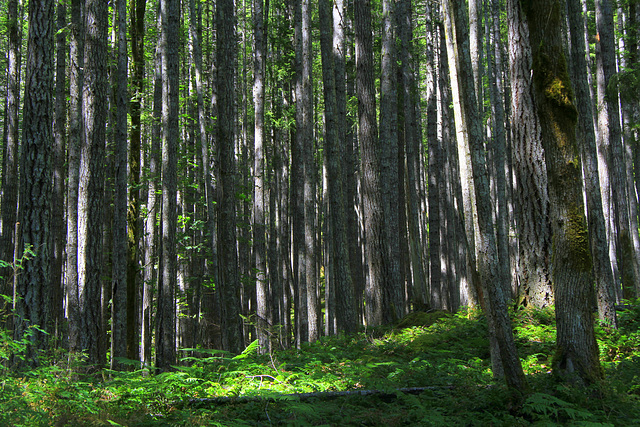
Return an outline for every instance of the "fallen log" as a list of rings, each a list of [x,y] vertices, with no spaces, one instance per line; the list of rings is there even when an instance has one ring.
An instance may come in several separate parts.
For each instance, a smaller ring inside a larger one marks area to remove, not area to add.
[[[195,398],[183,401],[177,404],[178,407],[191,407],[195,408],[200,407],[218,404],[241,403],[264,401],[295,400],[304,401],[312,399],[333,399],[341,397],[368,396],[376,396],[385,399],[391,399],[396,398],[398,393],[417,395],[429,390],[449,390],[455,388],[452,386],[429,386],[427,387],[417,387],[403,388],[391,390],[355,390],[339,391],[317,392],[298,393],[284,394],[276,393],[261,395],[223,396],[207,398]]]

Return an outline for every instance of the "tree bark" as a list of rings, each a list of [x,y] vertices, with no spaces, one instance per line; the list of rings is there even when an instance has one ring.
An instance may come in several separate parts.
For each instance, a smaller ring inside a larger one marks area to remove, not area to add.
[[[581,166],[576,139],[577,111],[573,102],[573,95],[564,54],[562,20],[563,9],[559,0],[543,0],[523,5],[523,12],[528,22],[532,55],[533,81],[537,115],[540,121],[542,141],[546,156],[551,210],[550,214],[552,231],[552,270],[556,302],[557,348],[553,364],[554,372],[565,380],[587,384],[598,381],[602,376],[592,314],[593,292],[592,263],[588,240],[588,234],[583,202],[581,176]]]
[[[85,4],[85,37],[83,103],[85,142],[81,147],[78,204],[78,289],[80,313],[80,349],[87,352],[89,363],[98,366],[104,365],[106,354],[106,346],[102,322],[101,302],[102,288],[104,191],[105,127],[105,118],[107,114],[107,4],[98,0],[88,0]]]
[[[163,0],[160,7],[161,19],[160,47],[162,66],[162,196],[161,223],[161,255],[157,303],[156,334],[156,368],[166,372],[176,360],[176,292],[177,270],[176,247],[177,213],[177,147],[179,135],[178,106],[179,99],[178,60],[178,48],[179,0]]]
[[[614,216],[611,220],[615,222],[615,232],[610,232],[610,238],[615,240],[617,249],[618,263],[622,284],[623,294],[627,297],[640,292],[640,267],[631,234],[638,231],[630,229],[629,198],[629,191],[625,174],[625,167],[620,120],[617,91],[610,89],[611,79],[616,72],[615,46],[614,35],[613,16],[609,0],[596,0],[596,24],[597,28],[596,43],[596,57],[598,110],[598,149],[602,158],[600,164],[601,184],[603,180],[603,175],[608,173],[610,183],[608,188],[603,184],[602,192],[609,191]]]
[[[18,257],[23,259],[21,272],[17,279],[14,291],[14,330],[17,341],[27,338],[31,342],[26,355],[29,366],[37,364],[36,349],[48,347],[46,335],[36,330],[29,338],[29,328],[37,326],[49,332],[51,317],[49,300],[52,292],[52,284],[50,280],[50,223],[52,182],[51,159],[53,140],[51,123],[53,122],[54,58],[54,0],[29,3],[29,25],[23,113],[23,131],[21,144],[20,165],[21,175],[18,217],[20,235],[18,245]]]
[[[117,0],[115,6],[117,10],[117,61],[115,99],[116,112],[115,117],[114,157],[115,163],[114,181],[115,188],[113,225],[112,300],[111,317],[112,321],[111,348],[111,369],[117,369],[123,367],[117,359],[127,357],[127,333],[129,321],[134,321],[133,317],[127,317],[128,298],[127,267],[128,254],[127,237],[127,122],[128,103],[127,96],[128,77],[127,73],[128,59],[126,41],[126,5],[125,0]]]
[[[143,292],[140,288],[140,273],[139,260],[142,256],[139,248],[143,223],[140,218],[141,190],[140,186],[142,137],[142,101],[145,91],[145,58],[144,45],[146,1],[142,0],[130,0],[130,22],[131,44],[132,74],[131,83],[133,87],[132,95],[129,101],[129,109],[131,120],[129,152],[129,199],[127,212],[128,242],[127,284],[127,356],[130,360],[139,358],[140,308],[140,296]]]
[[[472,76],[468,34],[466,30],[466,12],[462,1],[450,0],[445,3],[445,12],[450,16],[456,43],[458,47],[457,56],[451,59],[459,62],[459,72],[458,79],[460,87],[461,106],[466,119],[465,130],[468,134],[472,170],[478,214],[478,274],[485,291],[485,312],[488,318],[489,327],[498,347],[500,360],[507,386],[523,392],[527,387],[526,380],[518,357],[508,312],[506,295],[507,285],[501,282],[501,276],[498,261],[497,246],[494,228],[484,147]],[[497,355],[492,353],[492,359]]]
[[[217,102],[216,106],[218,113],[216,133],[216,141],[218,148],[220,175],[219,188],[220,188],[218,240],[219,244],[219,284],[221,300],[222,338],[224,349],[238,354],[243,348],[242,327],[240,315],[240,281],[238,275],[238,265],[236,227],[235,188],[236,172],[234,129],[234,68],[236,53],[234,4],[232,0],[222,0],[217,3],[216,14],[218,43],[216,55],[217,61]]]
[[[567,4],[570,35],[571,58],[573,63],[571,80],[575,89],[575,103],[578,110],[578,143],[580,150],[583,176],[585,188],[590,245],[596,284],[598,311],[600,319],[615,327],[617,320],[615,309],[615,282],[613,276],[609,254],[598,171],[598,164],[595,131],[593,124],[592,102],[589,94],[587,75],[588,71],[585,56],[585,49],[583,33],[583,20],[582,11],[579,0],[569,0]]]
[[[19,29],[22,21],[18,18],[18,0],[8,0],[7,5],[7,31],[8,35],[6,111],[5,115],[6,121],[5,129],[6,137],[3,155],[2,174],[2,184],[0,196],[1,217],[0,230],[0,260],[7,262],[13,262],[14,254],[14,238],[17,218],[19,187],[18,165],[20,161],[18,148],[19,144],[20,75],[21,65],[21,33]],[[13,293],[12,285],[11,269],[7,268],[0,270],[0,274],[3,278],[0,293],[9,296]]]
[[[321,50],[324,94],[325,142],[329,203],[332,252],[333,256],[328,262],[333,265],[335,274],[333,279],[335,298],[336,332],[341,331],[351,333],[357,331],[357,321],[355,315],[353,285],[349,260],[349,252],[347,242],[347,220],[345,210],[343,184],[343,176],[338,135],[338,121],[336,91],[336,76],[335,72],[332,34],[333,24],[331,3],[327,0],[321,0],[318,6],[319,10]]]
[[[382,324],[384,319],[383,308],[383,256],[384,246],[383,242],[382,205],[380,186],[380,161],[378,151],[378,139],[375,102],[373,50],[373,44],[371,28],[371,5],[369,0],[354,0],[356,63],[356,88],[358,99],[358,113],[359,117],[358,138],[361,147],[363,212],[365,228],[365,255],[368,271],[367,281],[365,285],[365,318],[368,326],[377,326]]]
[[[519,303],[540,308],[553,304],[553,294],[550,268],[551,232],[549,220],[549,202],[545,156],[542,146],[540,125],[536,116],[532,90],[531,73],[531,54],[528,40],[529,32],[526,21],[522,18],[518,0],[509,0],[508,5],[509,39],[511,90],[511,119],[513,134],[513,145],[514,171],[516,184],[517,226],[519,237],[519,266],[518,271],[519,291]]]

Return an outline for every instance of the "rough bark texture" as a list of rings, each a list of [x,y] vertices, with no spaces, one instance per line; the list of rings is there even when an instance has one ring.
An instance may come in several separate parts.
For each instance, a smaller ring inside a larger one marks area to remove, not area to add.
[[[587,76],[588,71],[585,56],[585,49],[583,33],[584,26],[581,6],[579,0],[568,0],[567,5],[570,36],[571,59],[573,63],[571,80],[575,89],[575,102],[578,112],[578,143],[580,150],[587,208],[587,215],[591,253],[594,264],[593,268],[596,285],[598,311],[600,319],[615,327],[617,322],[615,308],[615,282],[613,276],[609,254],[598,171],[598,164],[595,131],[593,124],[592,104],[589,92]]]
[[[268,314],[272,309],[268,301],[269,285],[267,279],[266,262],[265,191],[265,149],[264,145],[265,127],[264,123],[265,113],[265,66],[266,46],[264,30],[264,21],[263,0],[254,0],[253,4],[254,40],[254,72],[253,95],[255,112],[254,135],[253,224],[253,239],[256,275],[257,331],[261,351],[268,352],[270,347],[267,331],[268,323]]]
[[[101,366],[105,363],[106,346],[102,322],[101,299],[102,292],[103,234],[105,134],[105,125],[107,114],[107,5],[98,0],[90,0],[85,3],[85,36],[83,104],[85,143],[81,146],[78,205],[78,289],[80,313],[80,349],[87,352],[90,363]]]
[[[79,335],[80,331],[78,281],[78,209],[80,154],[81,143],[84,139],[82,131],[83,122],[82,111],[82,96],[84,57],[84,36],[83,9],[81,0],[73,0],[71,4],[71,18],[69,48],[70,54],[69,81],[70,91],[69,114],[69,132],[67,154],[67,220],[66,267],[66,294],[69,325],[69,348],[73,351],[80,351]]]
[[[403,283],[401,274],[400,245],[400,205],[398,160],[398,101],[396,71],[396,10],[395,2],[388,0],[382,0],[382,36],[380,98],[380,152],[381,172],[380,181],[383,205],[385,251],[384,256],[383,309],[383,323],[392,323],[403,316]]]
[[[216,16],[218,30],[217,63],[217,107],[218,114],[216,134],[216,142],[218,146],[221,197],[220,197],[218,237],[220,274],[219,281],[221,299],[222,337],[224,349],[238,354],[243,349],[242,326],[240,315],[240,282],[238,274],[238,266],[236,228],[236,211],[235,207],[236,197],[236,171],[234,131],[234,68],[236,52],[234,4],[232,0],[222,0],[217,3]]]
[[[160,276],[158,287],[158,303],[156,323],[156,367],[160,370],[168,370],[176,359],[176,311],[175,298],[177,279],[176,241],[177,215],[177,145],[179,136],[178,119],[179,84],[178,77],[178,50],[179,0],[163,0],[161,4],[161,28],[160,47],[162,62],[162,188]]]
[[[573,102],[573,95],[563,48],[561,22],[563,9],[559,0],[544,0],[528,3],[522,2],[523,13],[529,23],[536,108],[540,120],[542,140],[545,149],[551,209],[553,282],[556,298],[557,348],[553,366],[555,373],[566,380],[589,384],[603,377],[599,361],[598,347],[595,338],[592,310],[593,294],[592,265],[582,193],[581,166],[576,138],[577,111]]]
[[[618,264],[622,283],[623,295],[629,297],[640,290],[640,267],[633,243],[631,233],[638,231],[630,229],[629,204],[629,190],[627,185],[620,119],[617,91],[611,89],[611,80],[617,71],[616,66],[613,14],[609,0],[596,0],[596,24],[597,28],[596,47],[596,66],[598,109],[598,146],[602,159],[599,165],[604,168],[600,170],[602,182],[602,174],[608,171],[610,182],[609,188],[614,217],[609,220],[613,222],[609,237],[615,241],[617,246]],[[608,190],[603,186],[602,191]]]
[[[14,239],[17,215],[19,183],[18,171],[19,157],[18,151],[19,141],[20,75],[21,57],[20,53],[21,39],[19,30],[18,5],[18,0],[8,0],[7,5],[7,33],[8,37],[7,68],[6,121],[5,129],[6,137],[3,155],[2,174],[2,184],[0,196],[1,217],[0,228],[0,260],[7,262],[14,262]],[[10,268],[0,270],[1,281],[0,293],[8,296],[12,295],[13,274]]]
[[[458,48],[457,57],[453,59],[458,61],[461,104],[466,120],[466,131],[468,135],[473,178],[478,214],[478,239],[477,243],[478,261],[478,274],[485,291],[485,311],[487,315],[491,339],[496,341],[505,380],[509,387],[523,391],[527,386],[523,371],[517,353],[510,320],[507,309],[506,286],[501,280],[490,196],[488,176],[480,123],[473,84],[468,34],[466,27],[466,15],[463,1],[450,0],[445,3],[445,11],[451,15],[454,34]],[[496,356],[492,353],[492,359]]]
[[[27,329],[36,325],[45,330],[49,330],[52,313],[48,312],[51,293],[49,249],[50,241],[50,208],[52,183],[51,160],[53,138],[51,125],[53,121],[54,57],[54,0],[29,3],[29,25],[23,113],[23,132],[21,144],[20,164],[21,174],[18,220],[20,224],[19,231],[18,258],[25,257],[22,264],[23,269],[17,279],[14,291],[14,318],[15,338],[19,340],[26,338]],[[31,345],[27,351],[27,364],[36,364],[35,353],[36,348],[47,348],[46,335],[36,331],[31,337]],[[31,256],[25,249],[32,251]]]
[[[383,254],[382,205],[380,189],[380,163],[378,151],[378,139],[375,102],[375,94],[373,74],[374,67],[373,58],[373,43],[371,29],[371,6],[369,0],[354,0],[356,56],[356,88],[358,99],[358,113],[359,117],[358,138],[361,149],[363,213],[365,228],[365,255],[368,271],[367,281],[365,287],[365,318],[368,326],[376,326],[383,323]]]
[[[531,54],[529,44],[529,30],[525,21],[520,17],[521,13],[518,0],[508,0],[511,92],[511,122],[513,126],[513,152],[516,187],[515,195],[519,246],[518,293],[521,304],[542,308],[553,303],[553,296],[550,267],[551,233],[549,222],[549,201],[545,160],[545,153],[542,147],[540,128],[534,105],[531,78]]]
[[[115,194],[114,199],[112,273],[112,308],[111,317],[112,321],[111,350],[111,369],[119,368],[117,359],[127,357],[127,329],[128,321],[134,321],[134,317],[128,318],[127,313],[127,300],[128,296],[127,287],[127,262],[128,258],[127,233],[127,116],[128,109],[127,94],[127,72],[128,60],[126,38],[126,5],[125,0],[117,0],[116,4],[117,14],[117,37],[118,41],[117,66],[117,85],[115,91],[115,103],[116,111],[115,116],[114,157],[115,167],[114,176]]]
[[[329,198],[330,222],[332,240],[333,258],[329,260],[334,266],[335,275],[333,279],[336,305],[335,309],[336,323],[336,332],[341,331],[349,333],[357,331],[357,322],[355,316],[353,286],[351,276],[347,238],[347,219],[345,213],[342,166],[338,138],[336,88],[333,51],[332,32],[333,26],[331,4],[328,0],[321,0],[319,4],[320,32],[324,89],[325,119],[325,146],[327,162],[327,174]]]
[[[132,73],[131,79],[132,89],[132,95],[129,104],[129,109],[131,120],[129,150],[129,197],[127,213],[128,256],[127,269],[127,357],[131,359],[137,359],[139,354],[140,313],[139,313],[141,289],[139,260],[142,256],[139,247],[143,222],[140,218],[140,203],[141,191],[140,184],[142,137],[141,102],[145,89],[145,64],[144,45],[146,0],[129,0],[131,45]]]

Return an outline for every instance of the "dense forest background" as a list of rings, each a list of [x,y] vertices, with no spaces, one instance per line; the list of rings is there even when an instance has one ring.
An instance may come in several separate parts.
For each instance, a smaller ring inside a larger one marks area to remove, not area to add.
[[[526,388],[510,325],[508,306],[555,307],[558,333],[555,371],[589,383],[601,377],[592,314],[616,327],[616,306],[640,293],[640,236],[638,232],[639,104],[638,25],[640,4],[633,0],[547,0],[351,1],[112,0],[2,0],[2,94],[2,173],[0,255],[8,328],[31,343],[21,363],[36,364],[40,352],[58,348],[84,353],[89,365],[123,367],[127,359],[165,370],[176,363],[178,348],[197,356],[199,349],[223,349],[237,354],[256,338],[262,351],[295,346],[329,335],[392,323],[413,310],[457,310],[464,306],[482,306],[488,317],[494,374],[504,375],[510,387]]]

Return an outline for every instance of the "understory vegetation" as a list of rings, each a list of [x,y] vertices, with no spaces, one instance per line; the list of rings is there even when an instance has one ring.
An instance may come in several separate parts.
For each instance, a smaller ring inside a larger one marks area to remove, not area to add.
[[[520,310],[512,313],[520,356],[532,390],[527,396],[516,396],[492,378],[485,318],[478,312],[466,311],[453,315],[440,312],[411,314],[394,327],[364,331],[354,335],[325,337],[314,343],[304,343],[300,349],[279,350],[267,355],[258,354],[256,341],[238,355],[208,350],[183,349],[181,363],[173,371],[155,375],[145,369],[122,372],[105,370],[88,375],[80,357],[69,359],[65,353],[50,355],[36,369],[17,371],[4,367],[0,376],[0,425],[25,426],[119,426],[191,426],[334,425],[338,426],[463,425],[570,425],[583,426],[640,424],[640,304],[636,301],[619,313],[620,327],[618,331],[601,324],[597,331],[602,365],[606,372],[605,381],[590,388],[575,388],[556,380],[551,372],[555,343],[554,310]],[[13,342],[5,331],[1,338],[0,355],[7,366],[25,344]]]

